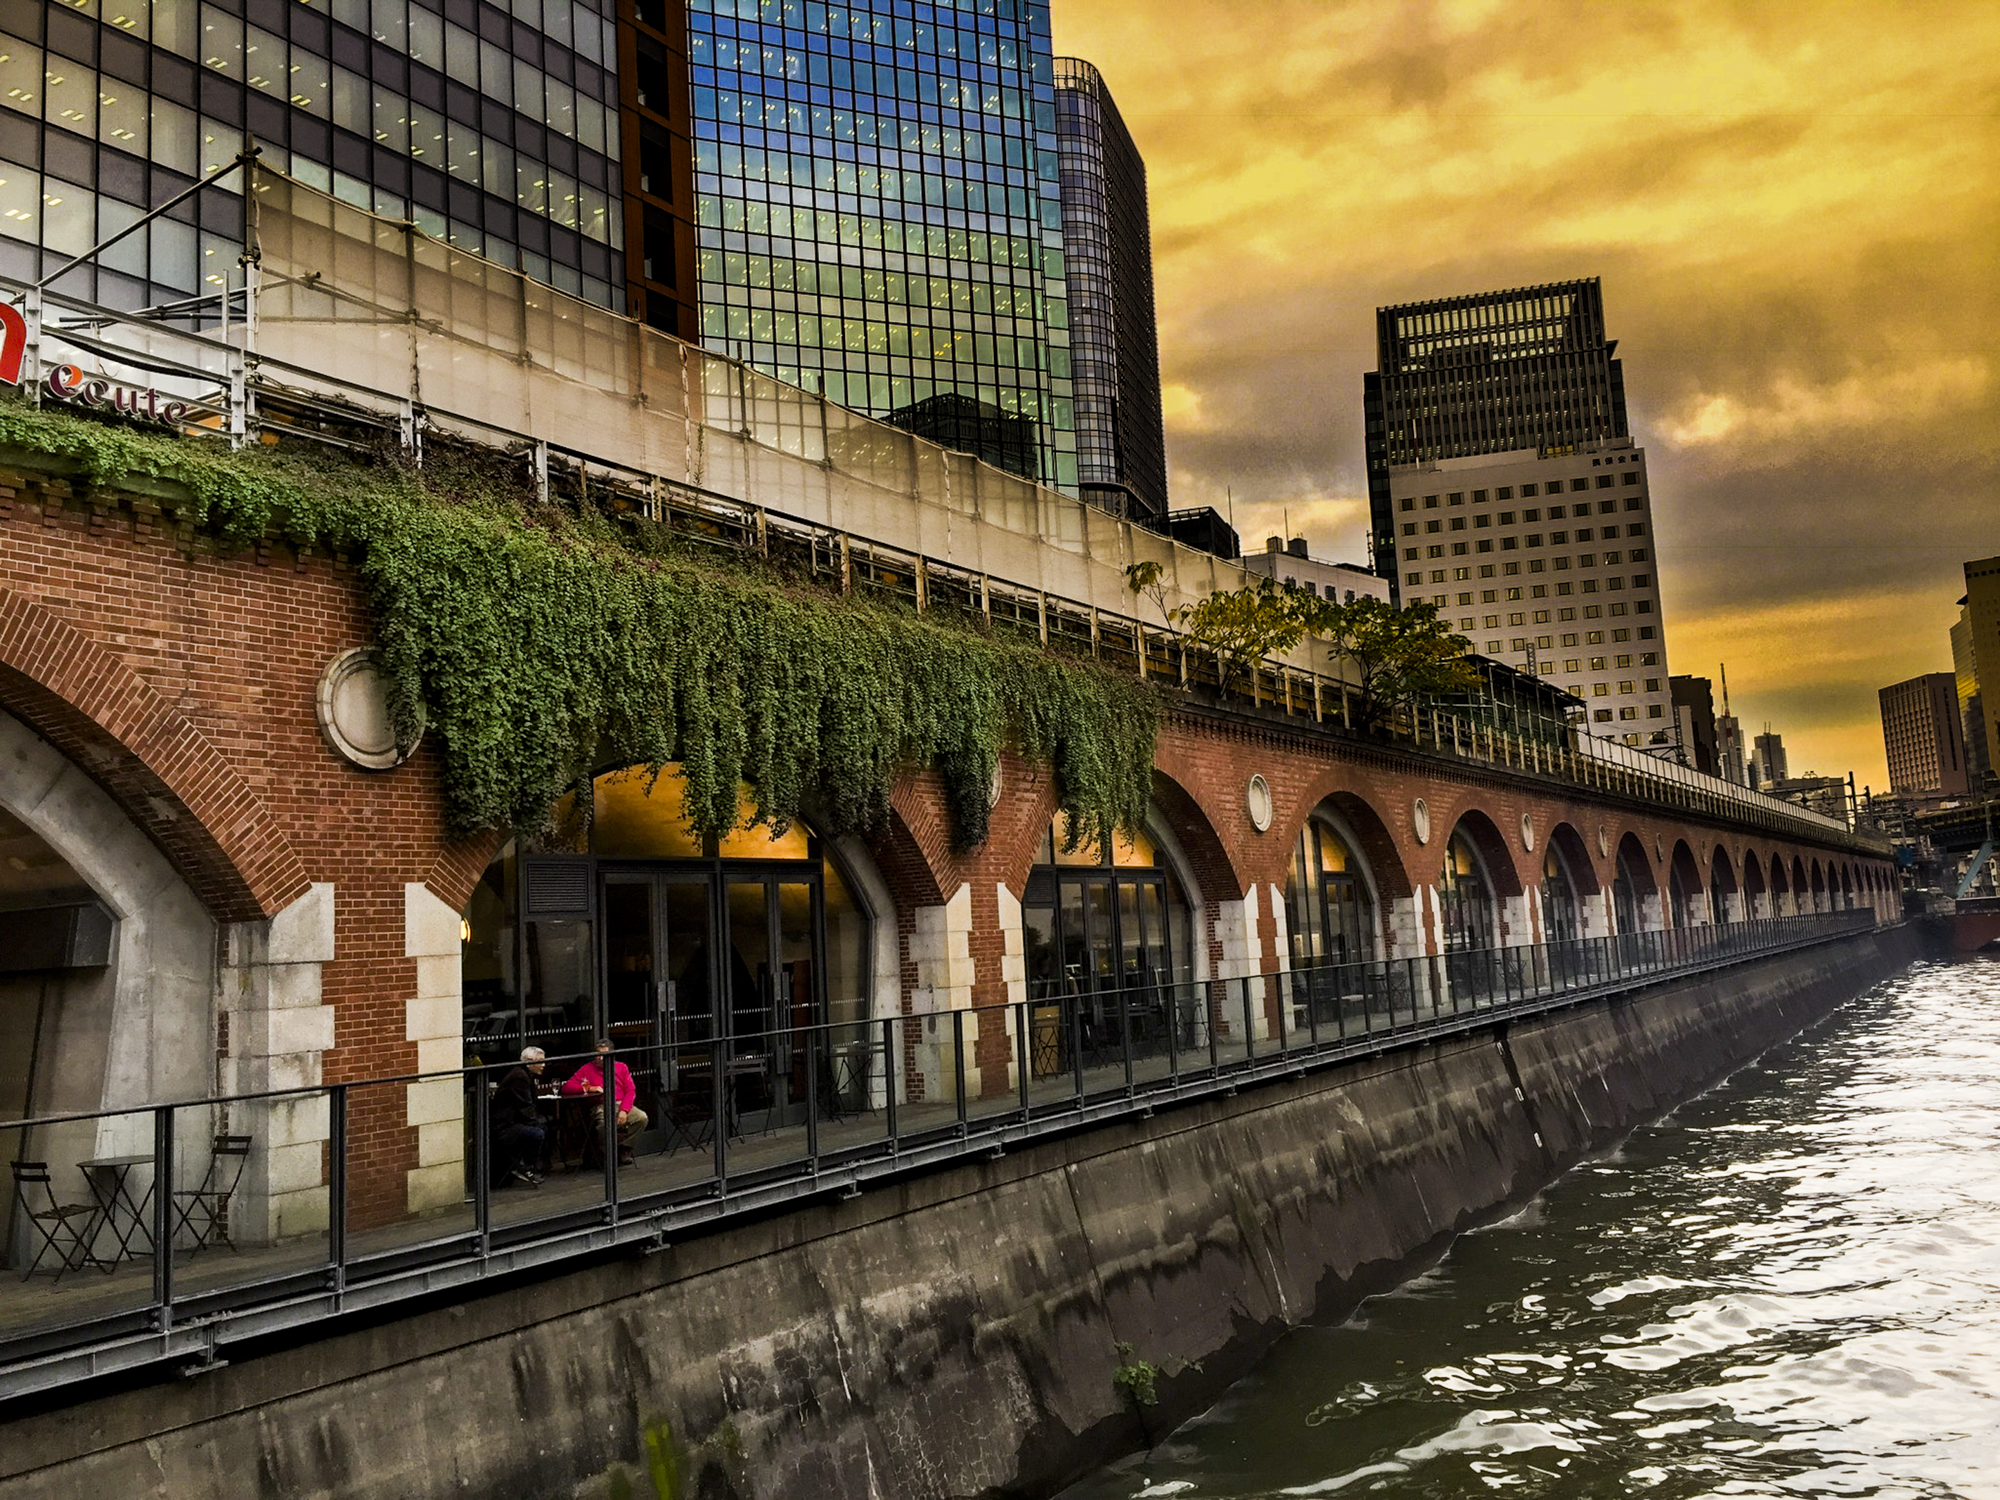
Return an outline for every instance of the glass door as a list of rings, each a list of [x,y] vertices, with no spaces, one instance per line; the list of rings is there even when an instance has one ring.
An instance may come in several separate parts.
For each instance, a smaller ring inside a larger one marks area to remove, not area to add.
[[[712,1116],[712,1040],[716,1034],[712,878],[700,869],[605,871],[602,882],[603,978],[599,1027],[633,1075],[640,1103],[658,1130],[673,1121]]]
[[[803,1120],[810,1075],[807,1049],[819,1040],[814,1028],[825,1012],[819,947],[821,888],[818,878],[799,878],[791,871],[767,870],[755,873],[729,869],[726,876],[726,905],[729,1013],[729,1071],[735,1111],[743,1128],[766,1129]]]

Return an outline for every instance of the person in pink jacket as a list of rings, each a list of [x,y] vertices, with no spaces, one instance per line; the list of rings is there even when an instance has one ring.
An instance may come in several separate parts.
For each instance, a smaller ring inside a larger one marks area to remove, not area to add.
[[[629,1166],[635,1159],[629,1141],[649,1124],[649,1117],[636,1106],[637,1092],[632,1075],[624,1062],[616,1060],[613,1064],[613,1089],[617,1111],[616,1123],[619,1145],[619,1162]],[[613,1050],[609,1039],[599,1039],[595,1045],[596,1057],[585,1063],[563,1083],[562,1093],[572,1096],[601,1096],[604,1092],[603,1063]],[[601,1141],[604,1123],[603,1107],[601,1102],[591,1115],[596,1138]]]

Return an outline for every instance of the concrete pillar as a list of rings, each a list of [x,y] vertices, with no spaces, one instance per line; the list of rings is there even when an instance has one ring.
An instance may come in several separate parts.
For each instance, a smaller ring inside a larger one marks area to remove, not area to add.
[[[405,1000],[405,1040],[416,1044],[418,1072],[439,1075],[406,1085],[406,1123],[417,1132],[417,1165],[407,1171],[407,1206],[411,1214],[458,1206],[464,1195],[465,1118],[464,1085],[459,1070],[463,1062],[461,916],[418,881],[405,884],[405,957],[416,960],[416,995]]]
[[[336,886],[321,882],[266,922],[234,924],[227,932],[218,996],[230,1039],[221,1082],[225,1094],[316,1089],[322,1080],[322,1057],[335,1041],[335,1011],[322,998],[322,966],[335,956]],[[277,1100],[232,1105],[227,1122],[216,1122],[216,1133],[247,1134],[252,1138],[250,1156],[230,1209],[232,1236],[240,1243],[266,1243],[326,1231],[329,1205],[323,1154],[330,1133],[328,1096],[315,1091]],[[204,1148],[186,1138],[191,1120],[179,1123],[183,1161]]]
[[[1223,1036],[1238,1040],[1244,1026],[1244,992],[1248,985],[1248,1007],[1253,1038],[1266,1039],[1272,1032],[1265,1005],[1266,984],[1263,975],[1263,929],[1258,888],[1253,883],[1240,900],[1219,900],[1216,926],[1221,953],[1215,977],[1223,982],[1220,1012],[1216,1019]]]
[[[972,1009],[975,971],[971,948],[973,905],[971,885],[962,883],[943,904],[915,908],[907,955],[916,972],[916,985],[911,997],[911,1013],[924,1018],[914,1023],[914,1045],[911,1063],[916,1075],[906,1097],[939,1100],[955,1099],[957,1071],[951,1058],[952,1028],[948,1013]],[[976,1025],[962,1024],[962,1047],[967,1080],[978,1078],[975,1059]]]

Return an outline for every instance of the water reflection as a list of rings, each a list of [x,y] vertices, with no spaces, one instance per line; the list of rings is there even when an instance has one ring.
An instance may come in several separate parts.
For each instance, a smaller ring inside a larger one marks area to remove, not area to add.
[[[1616,1156],[1581,1167],[1515,1218],[1462,1239],[1439,1267],[1339,1327],[1297,1331],[1217,1405],[1150,1454],[1115,1466],[1072,1490],[1065,1500],[1298,1496],[1775,1496],[2000,1497],[2000,961],[1920,966],[1632,1140]]]

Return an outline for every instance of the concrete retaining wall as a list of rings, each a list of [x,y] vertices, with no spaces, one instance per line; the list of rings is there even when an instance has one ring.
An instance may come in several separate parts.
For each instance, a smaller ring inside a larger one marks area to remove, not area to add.
[[[1044,1494],[1195,1412],[1294,1323],[1335,1318],[1439,1251],[1452,1235],[1533,1192],[1581,1155],[1601,1148],[1916,957],[1916,937],[1901,929],[1349,1066],[1070,1139],[706,1238],[248,1360],[217,1372],[0,1424],[0,1494],[14,1497],[352,1496],[400,1500],[465,1495],[859,1500]],[[1159,1404],[1140,1413],[1114,1382],[1122,1346],[1161,1369]]]

